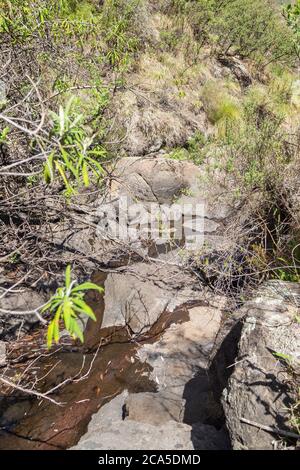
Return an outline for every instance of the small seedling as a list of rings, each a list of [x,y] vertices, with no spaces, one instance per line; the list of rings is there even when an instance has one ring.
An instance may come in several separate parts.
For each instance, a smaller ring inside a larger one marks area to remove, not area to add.
[[[53,341],[58,344],[60,336],[59,330],[60,326],[60,321],[63,320],[66,329],[71,337],[75,339],[79,338],[82,344],[84,340],[83,333],[78,323],[78,315],[85,314],[96,322],[96,318],[94,313],[90,306],[84,301],[85,292],[89,290],[96,290],[101,293],[105,290],[101,287],[91,282],[86,282],[79,285],[75,285],[75,281],[71,281],[71,266],[68,264],[65,274],[65,286],[58,288],[55,294],[42,309],[42,313],[49,311],[54,317],[49,324],[47,334],[47,345],[49,349],[51,348]]]

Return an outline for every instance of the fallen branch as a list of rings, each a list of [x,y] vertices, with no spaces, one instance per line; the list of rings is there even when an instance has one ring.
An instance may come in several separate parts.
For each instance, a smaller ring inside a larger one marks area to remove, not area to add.
[[[0,313],[14,315],[19,316],[36,315],[36,316],[41,323],[46,324],[47,324],[47,321],[40,315],[39,310],[40,310],[49,302],[46,302],[46,303],[33,310],[25,311],[17,311],[0,308]]]
[[[240,421],[249,425],[259,428],[268,432],[274,433],[285,437],[289,437],[295,439],[300,439],[300,434],[295,433],[268,426],[252,421],[242,417],[240,417]]]
[[[63,403],[57,401],[50,397],[46,394],[41,393],[34,390],[25,388],[10,381],[5,378],[1,377],[0,376],[0,381],[6,385],[14,389],[16,389],[24,393],[31,395],[33,395],[40,398],[45,399],[59,406],[63,406]],[[48,393],[52,392],[53,388],[51,391],[47,392]]]

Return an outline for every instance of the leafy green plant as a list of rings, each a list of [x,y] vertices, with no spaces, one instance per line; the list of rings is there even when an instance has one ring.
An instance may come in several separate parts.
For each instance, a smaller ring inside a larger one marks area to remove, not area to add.
[[[55,41],[63,36],[80,35],[90,33],[93,20],[91,8],[91,4],[87,2],[85,10],[78,0],[49,0],[46,2],[42,0],[36,0],[33,2],[26,0],[3,0],[0,10],[0,32],[5,33],[9,35],[14,44],[24,43],[30,39],[49,40],[49,28],[51,31],[51,39]],[[82,22],[83,13],[87,8],[90,12],[89,18],[90,22],[89,24]]]
[[[175,160],[189,160],[193,161],[197,165],[202,164],[205,157],[205,152],[204,150],[208,140],[205,136],[201,131],[196,131],[193,136],[188,139],[186,143],[185,147],[177,148],[173,149],[169,154],[168,157]]]
[[[64,109],[61,105],[58,113],[51,112],[52,124],[49,136],[56,144],[55,148],[48,157],[44,167],[44,178],[47,184],[53,181],[56,172],[62,180],[65,186],[68,195],[73,194],[75,190],[75,186],[83,183],[86,187],[90,185],[90,174],[98,180],[104,171],[98,159],[104,157],[106,153],[102,146],[94,143],[95,135],[90,135],[84,125],[84,116],[75,111],[74,103],[75,98],[73,96],[68,102]]]
[[[10,129],[7,125],[0,133],[0,144],[3,144],[7,142],[7,138],[10,131]]]
[[[84,297],[87,290],[96,290],[101,293],[103,293],[103,288],[91,282],[87,282],[77,285],[76,286],[75,281],[71,281],[71,266],[68,264],[65,274],[65,286],[58,288],[54,296],[53,295],[41,311],[43,313],[48,311],[54,316],[48,327],[47,336],[47,345],[49,349],[52,345],[53,341],[58,344],[60,336],[60,322],[63,321],[65,328],[73,339],[79,338],[82,343],[84,340],[83,333],[78,323],[78,315],[84,314],[96,322],[96,318],[94,313],[90,306],[85,302]]]
[[[105,57],[107,62],[114,68],[121,72],[126,71],[129,67],[132,54],[136,51],[139,45],[139,39],[134,30],[134,16],[137,9],[141,3],[141,0],[105,0],[103,8],[102,21],[105,33],[105,40],[107,49]]]

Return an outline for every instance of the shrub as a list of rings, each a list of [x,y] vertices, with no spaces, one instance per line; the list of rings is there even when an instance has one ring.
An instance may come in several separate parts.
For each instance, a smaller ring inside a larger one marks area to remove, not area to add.
[[[283,13],[286,19],[288,25],[291,29],[293,31],[294,37],[295,50],[299,58],[300,50],[300,0],[296,0],[293,4],[291,3],[283,7]]]
[[[173,159],[178,160],[189,160],[193,161],[197,165],[202,164],[205,157],[205,152],[207,141],[207,139],[204,134],[200,131],[196,131],[194,135],[187,140],[185,147],[177,148],[170,152],[168,156]]]
[[[197,0],[180,3],[180,13],[184,13],[194,30],[195,35],[201,44],[208,43],[213,46],[217,54],[238,55],[243,58],[248,57],[254,59],[262,68],[275,61],[293,64],[296,57],[295,52],[293,33],[281,19],[279,10],[275,8],[272,0]],[[179,13],[176,1],[172,2],[174,14]]]

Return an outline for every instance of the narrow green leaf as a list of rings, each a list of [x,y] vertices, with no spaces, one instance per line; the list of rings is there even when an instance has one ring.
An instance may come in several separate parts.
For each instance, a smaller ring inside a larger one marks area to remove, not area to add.
[[[43,313],[49,309],[51,305],[51,298],[46,305],[41,309],[41,313]]]
[[[86,304],[87,303],[82,300],[78,299],[73,299],[73,303],[83,311],[84,313],[95,321],[96,321],[96,317],[93,311],[90,306]]]
[[[65,276],[65,284],[67,289],[69,289],[71,282],[71,265],[69,265],[66,267]]]
[[[98,292],[103,293],[104,291],[103,287],[100,286],[91,282],[86,282],[77,286],[72,289],[72,293],[75,292],[81,291],[90,290],[90,289],[100,291]]]
[[[71,157],[61,145],[60,147],[61,155],[68,170],[72,173],[75,178],[78,178],[78,173],[73,164],[71,160]]]
[[[54,300],[56,301],[51,300],[50,312],[52,312],[58,308],[62,301],[61,299],[57,300]]]
[[[82,331],[79,326],[76,320],[74,320],[73,323],[73,334],[74,334],[79,338],[82,343],[84,342],[84,339]]]
[[[86,162],[83,162],[82,167],[82,175],[84,184],[87,188],[89,185],[89,178],[87,166]]]
[[[53,337],[56,344],[59,342],[59,320],[57,319],[56,318],[53,322],[54,325],[53,330]]]
[[[66,306],[65,304],[63,311],[63,315],[65,326],[68,331],[70,330],[71,319],[72,315],[72,309],[68,303]]]
[[[68,181],[65,173],[63,169],[59,163],[60,162],[55,161],[55,164],[65,184],[67,190],[72,194],[73,192],[73,190]]]
[[[52,345],[53,339],[54,320],[52,320],[48,327],[47,334],[47,345],[48,349],[50,349]]]
[[[44,179],[47,185],[48,184],[52,181],[52,176],[49,170],[48,162],[46,162],[44,166],[44,174],[43,172]]]

